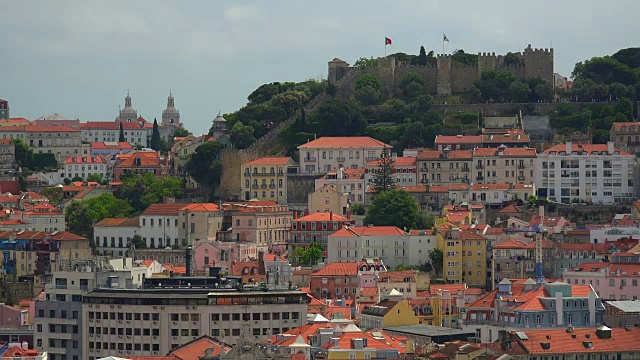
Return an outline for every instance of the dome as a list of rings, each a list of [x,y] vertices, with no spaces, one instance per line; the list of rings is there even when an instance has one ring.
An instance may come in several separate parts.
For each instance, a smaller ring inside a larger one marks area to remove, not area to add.
[[[226,122],[226,118],[225,120],[223,116],[222,116],[220,112],[219,112],[215,118],[214,117],[213,122]]]

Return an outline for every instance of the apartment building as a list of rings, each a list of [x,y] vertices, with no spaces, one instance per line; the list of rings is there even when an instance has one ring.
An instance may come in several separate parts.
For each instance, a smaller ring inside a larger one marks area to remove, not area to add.
[[[395,181],[397,186],[416,186],[417,182],[417,157],[399,157],[394,152],[391,156],[392,177]],[[374,174],[379,171],[379,160],[367,162],[365,169],[365,182],[367,186],[373,185]]]
[[[598,295],[607,300],[636,300],[640,299],[640,290],[638,273],[640,270],[640,264],[638,261],[638,256],[633,254],[623,254],[627,256],[615,257],[611,263],[607,262],[590,262],[586,258],[583,262],[571,269],[566,269],[563,274],[566,281],[572,284],[583,284],[590,285],[596,291]],[[627,261],[634,261],[628,264]]]
[[[511,183],[530,184],[534,182],[534,166],[537,156],[535,148],[506,148],[508,147],[501,145],[496,148],[478,148],[473,150],[474,182],[479,183]]]
[[[482,131],[482,147],[487,148],[497,148],[501,146],[527,148],[530,143],[530,136],[522,129],[518,129],[484,128]]]
[[[331,212],[345,216],[347,216],[351,207],[350,200],[350,193],[344,193],[329,185],[325,185],[308,194],[308,210],[310,213],[323,212]]]
[[[394,268],[400,265],[418,265],[428,257],[428,253],[436,247],[436,238],[432,230],[417,230],[405,231],[394,226],[347,226],[328,236],[327,262],[336,262],[354,261],[365,258],[371,258],[380,259],[386,265]]]
[[[107,256],[122,257],[129,248],[129,244],[132,238],[137,234],[141,234],[139,217],[131,218],[106,218],[98,222],[94,226],[94,242],[96,249],[98,255]]]
[[[364,203],[366,199],[365,198],[366,190],[365,173],[365,169],[347,169],[340,167],[337,170],[328,172],[323,176],[315,180],[315,189],[317,190],[325,186],[329,186],[335,189],[340,193],[347,194],[352,204],[357,203]]]
[[[104,159],[100,156],[74,156],[72,157],[68,157],[65,161],[65,172],[64,176],[70,179],[78,177],[85,179],[91,175],[96,174],[100,175],[103,179],[107,179],[110,174],[110,170]]]
[[[7,100],[1,99],[0,100],[0,119],[9,119],[9,104]]]
[[[9,139],[0,139],[0,176],[9,176],[13,177],[16,176],[15,169],[16,171],[15,152],[15,144]]]
[[[83,341],[84,359],[95,360],[108,355],[129,356],[154,356],[163,355],[178,347],[203,335],[224,339],[226,343],[234,344],[241,335],[244,322],[249,323],[247,331],[259,340],[266,340],[270,335],[288,331],[306,323],[307,307],[305,293],[299,291],[272,289],[268,291],[252,290],[237,291],[225,288],[215,289],[213,283],[199,286],[198,278],[190,278],[190,287],[173,288],[176,278],[156,279],[157,286],[149,285],[147,280],[143,289],[99,289],[86,294],[83,299],[82,315],[85,333]]]
[[[470,190],[469,201],[473,203],[481,203],[490,206],[496,207],[501,206],[506,202],[514,202],[519,200],[528,201],[529,197],[536,194],[536,187],[534,183],[526,184],[496,183],[486,183],[484,184],[472,184]]]
[[[181,209],[185,208],[185,204],[174,204],[151,204],[139,217],[140,231],[148,248],[163,248],[169,246],[175,248],[185,244],[181,244],[179,238],[180,218],[179,216]]]
[[[616,148],[613,142],[606,144],[575,144],[570,141],[565,144],[556,145],[546,150],[538,156],[535,168],[537,193],[539,197],[547,197],[563,203],[580,202],[603,204],[609,204],[632,201],[634,197],[634,169],[635,155],[629,153]]]
[[[118,154],[127,153],[133,150],[133,147],[127,142],[91,142],[91,156],[108,156],[110,157]]]
[[[242,174],[241,178],[242,188],[242,192],[245,200],[257,199],[260,200],[271,200],[280,203],[286,203],[287,199],[287,172],[286,168],[289,166],[294,166],[295,162],[289,157],[264,157],[242,164]]]
[[[482,137],[480,136],[459,135],[451,136],[441,135],[437,135],[434,141],[434,149],[441,151],[446,149],[453,150],[472,150],[476,148],[482,147]]]
[[[15,214],[10,217],[14,221],[18,221],[24,224],[26,226],[19,226],[21,229],[35,231],[43,231],[48,232],[65,231],[66,229],[65,216],[61,209],[47,202],[41,202],[34,205],[27,206],[19,215]],[[3,224],[2,228],[7,227]]]
[[[448,283],[465,283],[471,286],[480,287],[486,284],[486,275],[487,271],[486,262],[486,239],[481,235],[471,230],[450,229],[452,230],[444,230],[436,233],[437,243],[437,248],[441,250],[443,254],[443,279]]]
[[[631,154],[635,154],[640,152],[640,122],[614,122],[610,130],[610,140],[614,143],[614,147]]]
[[[368,259],[348,262],[330,262],[320,269],[310,274],[310,294],[319,299],[336,299],[340,298],[351,299],[355,299],[359,288],[359,271],[384,272],[388,271],[385,265],[381,260]]]
[[[448,148],[444,150],[424,150],[418,155],[417,160],[418,178],[421,184],[438,185],[447,185],[453,183],[471,183],[473,151],[469,150],[448,150]]]
[[[27,126],[4,126],[0,127],[0,137],[7,139],[19,139],[26,143],[36,153],[50,153],[55,155],[57,161],[61,162],[69,156],[82,155],[80,131],[68,126],[45,126],[29,125]]]
[[[502,279],[527,278],[535,278],[535,264],[536,260],[535,251],[535,242],[525,242],[521,240],[513,239],[509,239],[493,246],[491,250],[492,254],[491,261],[492,268],[491,273],[492,279],[492,283],[495,287]],[[545,273],[552,276],[556,276],[555,266],[559,245],[548,239],[544,239],[542,244],[543,250],[543,266]]]
[[[223,204],[224,211],[231,213],[231,238],[236,241],[246,242],[256,244],[258,251],[271,252],[276,249],[284,251],[286,248],[293,215],[287,206],[279,205],[272,201],[251,201],[243,203],[235,203]]]
[[[322,174],[337,170],[341,166],[346,169],[364,169],[367,163],[377,160],[382,154],[385,148],[390,149],[391,146],[373,138],[369,137],[322,137],[299,146],[300,172],[304,174]]]
[[[183,207],[178,211],[179,222],[178,237],[182,242],[186,240],[186,244],[191,245],[200,241],[215,240],[217,232],[222,230],[223,217],[224,213],[215,203],[195,203],[193,204],[183,204]]]
[[[83,142],[89,143],[98,142],[118,142],[120,133],[120,121],[89,121],[80,125],[81,138]],[[145,122],[131,121],[133,122],[123,121],[122,125],[125,138],[125,142],[127,142],[133,146],[138,145],[142,147],[146,147],[151,136],[153,125],[144,121]]]
[[[306,248],[313,242],[320,242],[324,248],[322,259],[323,263],[327,256],[327,252],[328,236],[341,229],[351,221],[346,217],[335,214],[331,212],[316,212],[299,218],[294,218],[291,224],[291,228],[289,234],[289,241],[287,249],[292,256],[294,253],[295,249],[299,247]]]
[[[158,177],[167,176],[167,168],[157,152],[153,151],[137,151],[139,152],[118,155],[113,170],[113,177],[114,181],[120,181],[123,174],[128,173],[140,174],[151,173]]]

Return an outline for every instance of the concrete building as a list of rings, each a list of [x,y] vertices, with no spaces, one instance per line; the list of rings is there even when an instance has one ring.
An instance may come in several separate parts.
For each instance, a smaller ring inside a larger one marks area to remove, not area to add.
[[[472,164],[473,152],[470,150],[424,150],[418,155],[417,162],[418,180],[421,184],[438,185],[446,185],[454,183],[467,183],[471,182],[472,172]]]
[[[287,200],[287,183],[286,168],[297,164],[289,157],[264,157],[242,164],[242,174],[241,178],[242,188],[242,192],[245,200],[257,199],[258,200],[271,200],[281,204],[286,204]]]
[[[291,226],[287,248],[291,259],[295,254],[295,249],[299,247],[306,248],[313,242],[320,242],[324,248],[323,255],[321,261],[324,262],[327,256],[328,237],[350,223],[350,220],[346,217],[329,212],[316,212],[302,217],[293,219]]]
[[[486,285],[486,275],[487,271],[486,262],[486,239],[481,235],[469,230],[452,229],[436,233],[437,243],[437,248],[443,252],[443,279],[448,283],[465,283],[471,286],[480,287]]]
[[[418,265],[428,257],[428,253],[436,247],[436,237],[432,230],[418,230],[404,231],[394,226],[347,226],[328,236],[327,251],[327,262],[359,261],[357,259],[370,258],[380,259],[387,266],[394,268],[399,265]]]
[[[95,174],[100,175],[102,179],[107,179],[110,173],[108,166],[105,161],[101,156],[74,156],[72,157],[68,157],[65,161],[65,176],[70,179],[77,177],[79,177],[86,180],[90,175]]]
[[[305,294],[299,291],[271,289],[267,291],[251,290],[246,289],[241,292],[230,289],[212,289],[213,283],[208,286],[201,285],[197,278],[191,278],[191,287],[179,289],[173,288],[172,278],[156,280],[162,287],[151,285],[145,279],[145,288],[132,290],[99,289],[86,294],[83,299],[82,315],[87,333],[83,338],[84,359],[95,360],[107,354],[116,354],[120,356],[155,356],[167,354],[170,350],[205,334],[215,338],[224,337],[226,343],[234,344],[241,335],[243,323],[248,321],[251,334],[261,340],[265,340],[273,333],[279,333],[302,325],[306,320],[307,308]]]
[[[325,185],[308,194],[308,209],[309,213],[324,212],[330,212],[344,216],[347,216],[351,208],[350,199],[350,194],[339,191],[330,185]]]
[[[315,189],[317,190],[325,186],[329,186],[344,194],[348,194],[350,203],[352,204],[359,203],[364,204],[365,200],[366,188],[364,169],[350,169],[338,168],[338,170],[329,172],[315,181]]]
[[[471,178],[477,183],[509,183],[530,184],[534,182],[534,164],[537,156],[535,148],[508,148],[501,145],[496,148],[478,148],[473,150],[474,176]]]
[[[370,137],[322,137],[299,146],[300,172],[304,174],[321,174],[335,171],[341,167],[345,169],[364,169],[367,163],[378,160],[385,148],[390,149],[391,146]]]
[[[634,190],[634,169],[635,155],[630,154],[615,147],[613,141],[606,144],[592,144],[584,145],[567,142],[566,144],[556,145],[539,154],[536,164],[536,185],[538,197],[546,197],[564,203],[570,203],[575,201],[602,204],[609,204],[632,201]]]
[[[285,205],[279,205],[272,201],[250,201],[245,203],[227,204],[223,204],[223,209],[232,213],[231,218],[231,238],[236,241],[252,243],[257,246],[258,251],[263,251],[267,253],[276,252],[284,252],[289,238],[289,232],[293,216],[292,212]]]
[[[391,155],[392,161],[392,177],[395,181],[396,185],[400,187],[409,186],[417,186],[417,171],[416,167],[417,161],[416,157],[398,157],[395,153]],[[374,185],[373,182],[374,174],[379,170],[379,160],[368,162],[365,166],[365,182],[366,186],[370,186]]]
[[[635,154],[640,152],[640,122],[614,122],[610,130],[610,141],[614,142],[614,147],[631,154]]]

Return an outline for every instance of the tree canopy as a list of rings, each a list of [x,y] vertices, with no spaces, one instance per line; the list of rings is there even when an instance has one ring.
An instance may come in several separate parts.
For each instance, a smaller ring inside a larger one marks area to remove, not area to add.
[[[372,176],[373,188],[375,193],[379,194],[382,192],[396,188],[396,181],[393,175],[393,164],[394,162],[391,153],[389,149],[385,147],[378,161],[378,165],[374,172]]]
[[[314,241],[306,248],[300,247],[296,247],[294,251],[298,258],[298,263],[305,265],[316,265],[322,258],[323,253],[324,249],[322,244],[318,242]]]
[[[392,190],[385,191],[374,197],[372,202],[367,211],[364,223],[379,226],[396,226],[401,229],[414,229],[418,228],[418,222],[420,218],[415,199],[407,192],[403,190],[392,189]]]
[[[187,162],[186,167],[187,173],[200,185],[212,191],[219,185],[222,174],[222,165],[220,161],[220,153],[224,146],[220,143],[216,141],[209,141],[197,147]]]
[[[149,147],[154,150],[157,151],[161,150],[162,145],[161,138],[157,121],[158,120],[154,119],[151,138],[150,139],[149,143]]]
[[[65,208],[65,219],[68,231],[88,238],[93,240],[93,223],[109,217],[130,217],[133,213],[133,209],[129,204],[127,200],[118,199],[108,192],[97,197],[80,201],[73,201]]]
[[[367,123],[356,104],[352,101],[339,99],[332,99],[319,106],[312,118],[317,131],[318,136],[353,136],[362,135],[367,125]]]
[[[175,137],[185,137],[191,135],[193,135],[192,132],[183,127],[176,127],[174,132],[173,135]]]
[[[126,200],[132,208],[134,213],[140,213],[150,205],[156,203],[162,203],[165,197],[174,197],[182,194],[183,184],[182,180],[175,177],[163,177],[159,178],[150,173],[140,174],[129,173],[121,177],[122,183],[118,188],[115,195],[119,199]]]

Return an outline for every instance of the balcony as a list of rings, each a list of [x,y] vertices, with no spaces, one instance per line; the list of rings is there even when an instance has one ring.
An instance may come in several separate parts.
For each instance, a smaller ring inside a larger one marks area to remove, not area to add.
[[[523,176],[518,176],[518,180],[520,181],[524,181],[525,179],[525,177]]]
[[[372,157],[369,156],[364,159],[369,162],[372,161],[376,161],[380,159],[380,158],[376,156]]]
[[[477,176],[476,179],[478,181],[483,181],[484,179],[484,177],[482,176]]]
[[[338,156],[337,159],[337,161],[342,162],[344,162],[346,160],[344,156]]]
[[[476,164],[476,169],[484,169],[484,165],[482,164]]]
[[[304,160],[304,162],[315,162],[316,160],[317,159],[313,156],[308,156],[310,157],[306,157],[302,160]]]
[[[423,184],[428,184],[429,182],[429,180],[427,179],[422,179],[419,181]]]
[[[261,175],[264,176],[275,176],[275,172],[262,172]]]
[[[462,167],[461,171],[464,172],[469,172],[470,170],[470,168],[466,166],[464,167]]]
[[[276,188],[275,184],[270,184],[269,187],[271,189],[275,189]]]
[[[252,187],[254,189],[258,189],[259,187],[259,185],[257,184],[253,184]]]
[[[262,184],[261,187],[263,189],[267,189],[267,184]]]
[[[523,164],[518,164],[517,167],[519,169],[525,169],[525,165]]]

